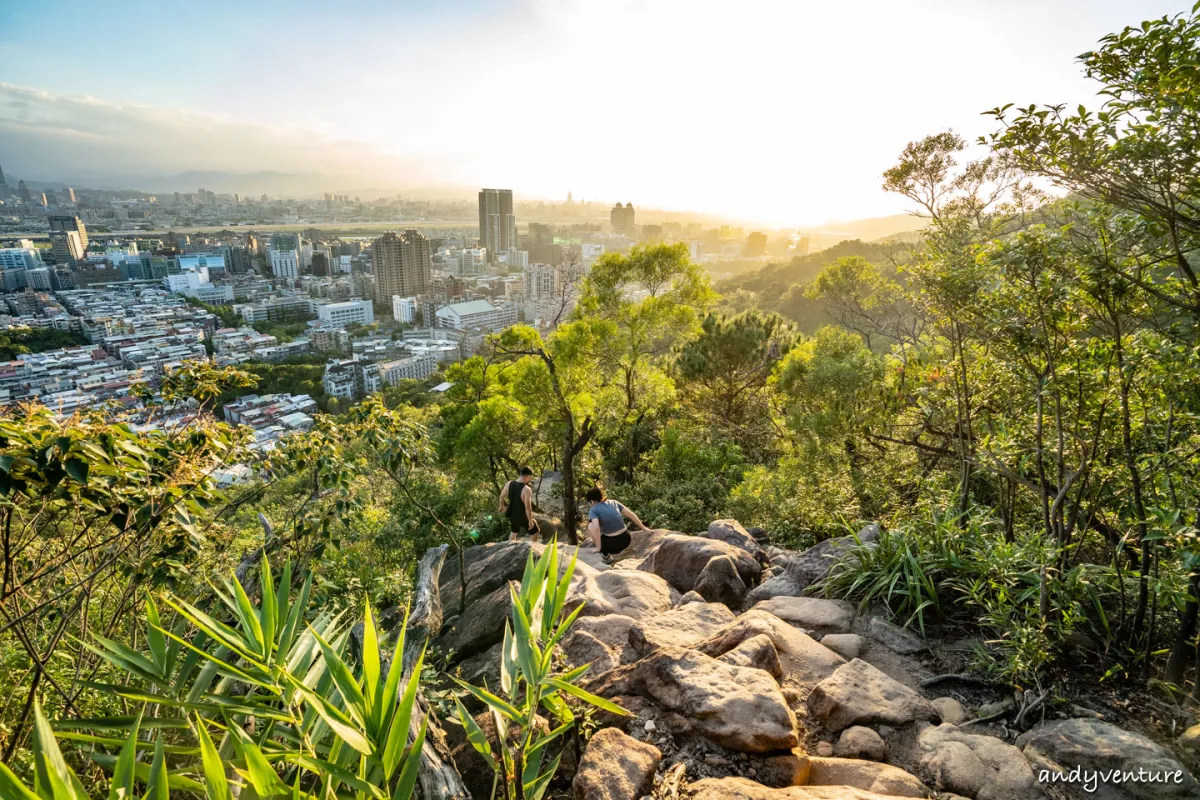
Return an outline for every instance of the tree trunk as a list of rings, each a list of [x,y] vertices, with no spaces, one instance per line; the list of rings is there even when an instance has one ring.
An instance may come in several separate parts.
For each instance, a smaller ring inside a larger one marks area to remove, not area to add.
[[[1200,570],[1191,572],[1189,581],[1188,594],[1184,609],[1181,613],[1179,630],[1165,669],[1164,677],[1166,681],[1178,685],[1182,685],[1188,662],[1193,651],[1196,632],[1198,611],[1200,611]]]

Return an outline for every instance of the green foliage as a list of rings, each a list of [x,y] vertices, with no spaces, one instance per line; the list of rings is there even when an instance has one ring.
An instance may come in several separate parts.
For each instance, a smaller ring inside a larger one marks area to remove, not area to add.
[[[21,355],[87,344],[86,339],[81,335],[53,328],[10,328],[0,331],[0,361],[6,362],[14,360]]]
[[[238,577],[213,590],[219,606],[207,612],[178,597],[163,598],[178,620],[168,627],[153,601],[147,601],[146,651],[142,652],[95,634],[88,648],[128,676],[125,682],[94,687],[145,705],[137,717],[79,720],[60,724],[58,737],[90,746],[92,759],[113,770],[111,796],[129,796],[138,783],[145,786],[145,797],[166,798],[171,788],[219,800],[244,789],[255,796],[333,799],[349,792],[382,800],[401,800],[412,795],[427,725],[416,707],[423,653],[409,671],[383,653],[369,603],[363,613],[361,665],[356,673],[342,655],[349,634],[341,615],[327,609],[310,618],[311,574],[293,597],[291,565],[285,565],[277,584],[265,558],[259,576],[260,601],[255,605]],[[64,759],[48,723],[37,706],[32,747],[35,778],[32,797],[81,800],[89,794]],[[135,759],[137,750],[151,747],[139,737],[142,727],[159,730],[149,770]],[[0,782],[17,797],[31,796],[7,768],[0,768]],[[393,654],[405,652],[403,627]],[[124,742],[111,734],[129,729]],[[104,750],[120,747],[120,756],[112,757]]]
[[[460,686],[485,705],[494,722],[496,741],[491,741],[460,700],[455,700],[459,718],[473,747],[495,773],[504,797],[510,800],[541,800],[559,768],[564,737],[578,722],[580,712],[571,709],[573,700],[616,714],[626,714],[618,705],[582,690],[578,682],[588,669],[588,664],[563,673],[554,667],[555,649],[583,608],[582,604],[567,614],[565,605],[575,565],[575,554],[559,573],[559,548],[553,542],[536,561],[530,551],[519,589],[511,588],[512,613],[502,642],[500,684],[496,692],[459,681]],[[543,713],[552,721],[548,731],[541,726],[538,716]]]

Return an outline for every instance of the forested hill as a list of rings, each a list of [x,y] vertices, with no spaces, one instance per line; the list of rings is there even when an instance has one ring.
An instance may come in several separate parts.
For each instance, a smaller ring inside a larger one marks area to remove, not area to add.
[[[719,283],[718,287],[730,306],[738,310],[753,308],[778,313],[794,322],[806,333],[832,321],[821,304],[805,296],[805,289],[826,267],[843,258],[862,258],[886,270],[913,245],[890,241],[886,242],[866,242],[856,239],[840,242],[829,248],[793,258],[790,262],[769,264],[757,271],[736,276]]]

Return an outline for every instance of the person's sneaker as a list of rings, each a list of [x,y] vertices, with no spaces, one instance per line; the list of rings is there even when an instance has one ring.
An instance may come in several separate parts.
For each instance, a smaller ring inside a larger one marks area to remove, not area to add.
[[[602,554],[601,557],[604,563],[608,565],[611,565],[615,563],[614,555],[610,554]]]

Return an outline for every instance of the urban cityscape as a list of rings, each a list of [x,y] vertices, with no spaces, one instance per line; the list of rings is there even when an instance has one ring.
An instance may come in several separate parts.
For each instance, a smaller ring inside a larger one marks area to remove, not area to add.
[[[314,414],[345,409],[358,400],[405,381],[428,382],[430,391],[446,391],[437,377],[446,365],[471,357],[485,336],[523,321],[547,334],[571,316],[580,282],[597,259],[644,242],[686,241],[690,257],[719,271],[724,263],[760,265],[769,257],[788,258],[808,253],[808,237],[688,223],[639,223],[633,202],[615,202],[604,220],[600,204],[562,203],[562,224],[518,220],[513,190],[484,188],[478,192],[478,227],[462,219],[463,203],[384,198],[371,202],[337,193],[296,199],[218,194],[204,189],[162,197],[142,193],[37,187],[19,177],[14,188],[0,170],[0,226],[17,234],[0,242],[4,313],[0,330],[66,346],[28,348],[0,368],[0,404],[39,403],[64,417],[101,406],[135,419],[147,404],[134,386],[154,387],[164,374],[188,361],[209,361],[218,366],[254,363],[322,365],[320,396],[249,392],[222,405],[225,420],[253,428],[257,449],[270,449],[282,436],[311,427]],[[388,217],[410,217],[374,235],[360,235],[363,225],[379,226]],[[172,424],[160,414],[143,414],[146,425]]]

